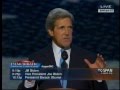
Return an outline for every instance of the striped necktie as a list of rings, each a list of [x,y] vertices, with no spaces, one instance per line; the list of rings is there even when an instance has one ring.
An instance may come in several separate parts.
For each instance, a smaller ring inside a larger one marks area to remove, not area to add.
[[[65,71],[68,67],[67,63],[66,62],[66,61],[68,57],[68,55],[66,51],[65,50],[61,50],[61,60],[60,58],[62,73],[63,71],[62,75],[63,73],[63,79],[61,80],[60,81],[63,88],[66,88],[67,86],[67,80],[65,80],[65,78],[67,74]]]

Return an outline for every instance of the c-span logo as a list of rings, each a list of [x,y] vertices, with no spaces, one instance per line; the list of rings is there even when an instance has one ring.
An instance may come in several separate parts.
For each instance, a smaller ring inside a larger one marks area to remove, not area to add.
[[[105,68],[101,69],[97,69],[97,73],[102,74],[112,74],[113,73],[113,69],[109,68]]]
[[[102,4],[98,6],[98,13],[114,13],[114,9],[113,5],[107,5],[103,4],[102,6]]]

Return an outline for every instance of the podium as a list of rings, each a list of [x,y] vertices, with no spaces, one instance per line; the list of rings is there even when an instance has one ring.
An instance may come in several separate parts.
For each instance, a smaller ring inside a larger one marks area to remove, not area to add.
[[[44,90],[75,90],[77,89],[67,88],[66,89],[60,88],[51,88],[47,89]]]

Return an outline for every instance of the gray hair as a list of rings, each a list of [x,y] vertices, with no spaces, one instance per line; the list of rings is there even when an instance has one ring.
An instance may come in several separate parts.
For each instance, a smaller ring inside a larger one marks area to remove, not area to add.
[[[46,21],[46,29],[49,30],[47,29],[53,30],[54,28],[54,24],[57,19],[64,18],[68,17],[69,18],[73,21],[71,22],[74,22],[74,16],[68,11],[64,9],[60,8],[56,8],[52,10],[51,10],[48,15]]]

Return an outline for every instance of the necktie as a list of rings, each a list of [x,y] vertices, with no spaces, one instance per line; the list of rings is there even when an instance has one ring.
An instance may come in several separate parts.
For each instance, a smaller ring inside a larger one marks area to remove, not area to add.
[[[67,80],[64,80],[65,76],[66,78],[67,73],[65,71],[68,67],[68,66],[65,60],[67,60],[68,56],[67,52],[65,50],[63,51],[62,49],[61,56],[61,69],[63,69],[62,73],[63,71],[63,80],[61,80],[61,84],[63,88],[66,88],[67,84]]]
[[[68,57],[68,55],[66,51],[64,51],[66,50],[62,51],[61,56],[62,60],[63,60],[61,64],[61,68],[67,69],[66,68],[68,67],[66,61]]]

